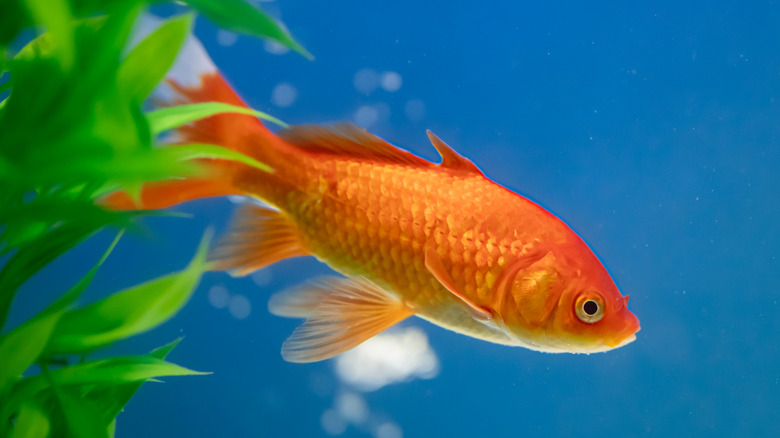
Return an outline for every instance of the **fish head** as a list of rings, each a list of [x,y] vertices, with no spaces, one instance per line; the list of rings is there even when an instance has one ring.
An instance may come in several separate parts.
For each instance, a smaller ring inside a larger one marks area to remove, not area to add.
[[[622,296],[613,284],[612,287],[596,287],[572,288],[566,291],[561,297],[558,308],[547,329],[549,335],[562,340],[561,347],[566,351],[577,353],[590,353],[608,351],[628,344],[636,339],[636,334],[640,329],[638,318],[627,308],[628,296]]]
[[[579,257],[570,250],[564,251],[551,251],[530,265],[511,274],[511,278],[507,283],[501,313],[505,329],[522,344],[537,350],[551,352],[592,353],[606,351],[623,346],[635,340],[635,334],[640,328],[638,318],[627,308],[628,296],[623,296],[601,263],[588,249],[590,256]]]

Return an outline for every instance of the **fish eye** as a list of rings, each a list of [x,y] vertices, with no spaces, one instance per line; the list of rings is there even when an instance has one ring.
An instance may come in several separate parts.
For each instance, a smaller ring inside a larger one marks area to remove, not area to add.
[[[592,300],[588,300],[583,304],[583,308],[584,312],[591,316],[592,316],[597,312],[599,308],[597,303],[596,302]]]
[[[600,320],[604,314],[604,302],[600,295],[593,294],[583,294],[575,301],[575,313],[580,320],[586,323],[594,323]]]

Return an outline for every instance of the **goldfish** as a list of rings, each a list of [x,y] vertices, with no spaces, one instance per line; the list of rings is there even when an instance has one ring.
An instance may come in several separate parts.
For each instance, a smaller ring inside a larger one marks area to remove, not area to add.
[[[413,315],[458,333],[494,343],[553,353],[595,353],[621,347],[635,340],[640,323],[606,269],[586,243],[559,218],[532,201],[490,180],[478,167],[428,130],[428,138],[442,158],[437,165],[391,144],[350,123],[293,126],[273,133],[254,117],[237,114],[219,114],[178,129],[176,141],[182,143],[210,143],[230,148],[271,166],[272,173],[223,159],[206,162],[211,170],[208,177],[145,184],[137,201],[118,191],[103,201],[111,208],[163,208],[186,201],[213,196],[239,195],[255,199],[238,207],[230,228],[210,256],[213,268],[243,276],[287,258],[312,255],[342,275],[317,278],[273,296],[268,304],[272,314],[306,319],[282,345],[282,357],[289,362],[318,362],[346,351]],[[167,79],[177,103],[217,101],[246,106],[212,64],[190,85]]]

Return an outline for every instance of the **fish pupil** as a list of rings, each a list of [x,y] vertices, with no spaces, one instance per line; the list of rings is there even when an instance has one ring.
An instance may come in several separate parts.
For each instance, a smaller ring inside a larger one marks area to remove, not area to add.
[[[583,308],[586,314],[593,316],[598,310],[598,305],[595,301],[591,300],[589,300],[584,303]]]

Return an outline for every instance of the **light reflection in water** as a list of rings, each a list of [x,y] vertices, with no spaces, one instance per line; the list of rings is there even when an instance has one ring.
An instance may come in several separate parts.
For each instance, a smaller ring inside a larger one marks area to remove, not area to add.
[[[336,360],[336,371],[339,378],[344,382],[361,391],[373,391],[390,384],[410,380],[416,378],[430,379],[436,376],[439,370],[439,362],[435,352],[431,349],[426,335],[422,330],[416,327],[408,328],[378,335],[355,348],[338,356]]]
[[[358,391],[366,392],[375,391],[389,384],[411,381],[416,378],[429,379],[439,374],[439,360],[429,344],[426,334],[417,327],[402,328],[378,335],[355,348],[334,358],[336,377],[342,382],[342,388],[337,391],[332,407],[325,410],[320,418],[321,426],[326,433],[333,436],[342,435],[350,425],[377,438],[403,438],[403,433],[401,426],[391,420],[385,412],[371,410],[365,398]]]

